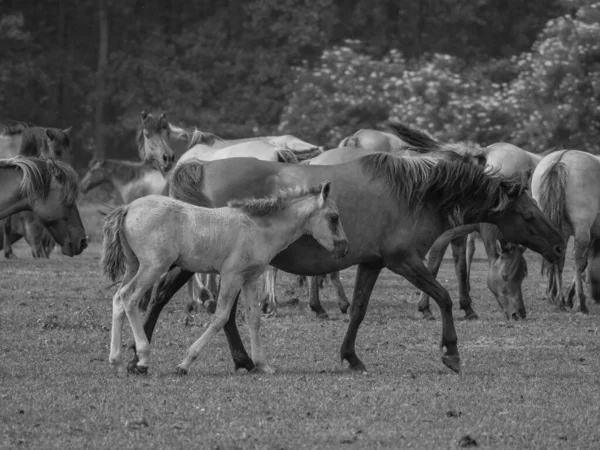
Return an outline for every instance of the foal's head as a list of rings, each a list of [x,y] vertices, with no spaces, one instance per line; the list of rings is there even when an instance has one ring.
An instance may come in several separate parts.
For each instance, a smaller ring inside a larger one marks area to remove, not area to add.
[[[71,144],[71,136],[70,138],[71,127],[63,130],[54,128],[45,128],[45,148],[41,153],[41,157],[51,158],[69,163],[72,163]]]
[[[167,120],[166,113],[164,113],[157,118],[143,110],[141,114],[141,129],[138,131],[137,138],[138,149],[141,159],[145,160],[156,161],[164,171],[168,171],[172,167],[174,160],[174,153],[170,145],[171,131],[171,127]]]
[[[105,160],[101,159],[94,159],[88,165],[89,169],[83,178],[80,184],[80,189],[82,193],[85,193],[99,185],[104,182],[109,181],[109,176],[106,169],[105,164]]]
[[[313,197],[312,211],[307,222],[306,231],[326,249],[331,252],[338,258],[344,257],[348,252],[348,242],[340,220],[338,210],[334,201],[330,198],[331,186],[330,181],[325,181],[321,187],[319,194]]]

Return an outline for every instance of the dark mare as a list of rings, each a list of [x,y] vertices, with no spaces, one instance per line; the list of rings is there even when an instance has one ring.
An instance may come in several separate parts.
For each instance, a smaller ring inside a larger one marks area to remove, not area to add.
[[[7,158],[19,155],[33,157],[49,158],[70,163],[72,159],[71,146],[70,128],[63,130],[56,128],[48,128],[19,123],[11,126],[0,125],[0,158]],[[5,220],[3,224],[3,239],[5,258],[13,258],[12,244],[19,232],[14,233],[11,228],[13,222],[20,224],[26,223],[32,225],[36,222],[27,214],[23,216]],[[37,229],[38,235],[31,235],[29,241],[39,242],[47,238],[42,229]],[[27,229],[32,233],[37,230],[35,226],[31,226]],[[38,249],[32,248],[32,253],[36,253]]]
[[[87,246],[87,240],[76,203],[79,190],[77,175],[69,165],[61,162],[55,162],[51,159],[45,160],[34,158],[17,157],[0,161],[0,220],[23,211],[32,211],[62,248],[62,253],[68,256],[79,255]]]
[[[343,164],[329,166],[297,165],[263,161],[251,158],[235,158],[206,162],[189,162],[178,167],[168,185],[174,198],[197,205],[219,207],[230,200],[270,195],[278,189],[298,186],[304,189],[325,179],[332,181],[331,196],[338,208],[349,242],[349,253],[341,259],[335,259],[311,237],[302,237],[272,259],[271,265],[289,273],[311,276],[323,275],[358,264],[349,325],[341,350],[341,358],[348,361],[351,369],[366,370],[355,351],[355,341],[358,329],[365,315],[372,290],[381,270],[386,268],[404,277],[419,289],[431,295],[440,307],[442,318],[442,361],[453,370],[459,372],[460,362],[450,296],[425,267],[423,259],[436,239],[447,230],[466,223],[492,222],[498,225],[505,236],[542,254],[551,262],[558,261],[564,250],[564,242],[561,236],[540,211],[531,197],[524,193],[525,185],[517,179],[493,178],[486,175],[481,167],[460,162],[452,163],[431,158],[398,158],[378,152]],[[160,312],[175,292],[185,284],[193,274],[179,268],[172,268],[160,282],[145,320],[144,330],[150,340]],[[225,329],[236,368],[252,369],[254,365],[243,347],[232,311]],[[130,367],[135,368],[136,358]]]

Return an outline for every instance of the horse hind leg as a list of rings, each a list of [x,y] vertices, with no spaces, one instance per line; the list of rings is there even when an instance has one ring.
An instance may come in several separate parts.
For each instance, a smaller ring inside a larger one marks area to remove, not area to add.
[[[336,271],[328,275],[330,280],[336,291],[338,298],[338,305],[342,314],[346,314],[348,309],[350,305],[346,296],[345,291],[340,279],[340,272]]]
[[[197,358],[215,334],[223,328],[229,320],[231,311],[244,280],[241,275],[221,274],[221,285],[220,296],[215,313],[212,316],[210,325],[200,338],[189,347],[183,360],[177,367],[176,373],[179,375],[186,375],[189,371],[190,366]]]
[[[428,256],[428,269],[434,278],[437,277],[445,252],[448,246],[448,242],[441,245],[434,245],[431,249]],[[426,292],[422,291],[421,292],[418,304],[418,311],[421,312],[423,320],[435,320],[430,308],[429,300],[429,296]]]
[[[322,319],[328,319],[329,317],[327,312],[323,308],[320,301],[319,294],[319,285],[320,277],[308,277],[309,297],[309,305],[310,309],[316,313],[317,318]]]
[[[123,322],[126,315],[122,298],[122,293],[123,289],[130,281],[137,269],[138,268],[133,266],[127,269],[121,284],[114,295],[112,302],[113,306],[112,313],[112,323],[109,361],[110,365],[114,368],[118,375],[123,375],[125,372],[122,356],[122,334]]]
[[[474,311],[472,307],[472,300],[470,296],[470,285],[467,267],[466,252],[467,238],[466,236],[455,239],[451,243],[456,275],[458,280],[459,300],[459,306],[464,311],[466,320],[473,320],[478,319],[478,315]]]
[[[582,276],[587,266],[590,243],[591,242],[589,229],[584,232],[576,232],[573,253],[575,264],[575,288],[579,301],[579,312],[586,314],[589,312],[586,302],[582,279]],[[574,306],[571,300],[570,307]]]

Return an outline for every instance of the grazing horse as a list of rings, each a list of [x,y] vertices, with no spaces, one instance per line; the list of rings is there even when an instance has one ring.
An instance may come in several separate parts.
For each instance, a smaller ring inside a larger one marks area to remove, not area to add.
[[[588,313],[582,280],[582,275],[590,259],[590,267],[597,267],[600,231],[600,157],[584,152],[575,150],[561,150],[547,156],[537,165],[532,178],[532,193],[542,209],[561,233],[566,242],[574,235],[574,245],[573,254],[575,266],[574,288],[570,292],[569,298],[566,302],[562,288],[562,272],[565,262],[564,257],[548,271],[550,279],[549,300],[558,303],[561,308],[568,306],[573,307],[573,293],[577,294],[579,301],[579,310],[583,313]],[[592,296],[596,302],[600,302],[600,293],[598,289],[598,273],[589,270],[588,274],[591,280]]]
[[[50,159],[44,160],[37,158],[16,157],[9,159],[0,160],[0,220],[22,211],[32,211],[62,248],[62,253],[68,256],[79,255],[87,246],[87,240],[76,203],[78,192],[78,183],[77,176],[73,169],[67,164]]]
[[[460,362],[450,296],[425,267],[423,259],[436,239],[447,230],[463,224],[486,222],[495,223],[507,238],[540,253],[552,263],[558,260],[565,250],[562,237],[525,192],[526,185],[515,178],[489,177],[480,166],[458,162],[453,163],[435,159],[410,157],[398,158],[382,153],[376,153],[342,164],[329,166],[284,164],[248,158],[233,158],[208,162],[189,162],[176,169],[168,185],[172,197],[197,205],[221,205],[230,200],[267,195],[290,186],[310,186],[324,179],[332,181],[331,196],[336,203],[350,246],[349,255],[335,260],[311,237],[302,237],[273,258],[271,265],[289,273],[311,276],[325,275],[358,264],[348,330],[341,349],[341,358],[349,362],[351,369],[366,370],[355,351],[355,341],[358,329],[365,315],[372,290],[381,270],[385,267],[404,277],[415,286],[431,295],[439,305],[442,316],[442,362],[455,371],[459,371]],[[175,267],[162,279],[147,315],[144,329],[149,340],[160,312],[174,294],[193,275],[189,271]],[[232,311],[225,329],[236,367],[251,369],[255,366],[243,348]]]
[[[49,258],[50,255],[55,245],[55,241],[42,224],[32,212],[25,211],[20,213],[13,215],[6,219],[11,221],[10,230],[8,237],[9,245],[13,244],[23,237],[30,247],[33,259],[42,258]],[[0,233],[0,249],[4,247],[4,233]]]
[[[49,158],[70,163],[72,159],[71,148],[71,128],[63,130],[55,128],[48,128],[28,125],[20,123],[12,126],[0,125],[0,158],[7,158],[19,155],[34,157]],[[3,243],[5,258],[9,259],[14,257],[12,246],[14,239],[20,233],[13,233],[11,229],[12,223],[27,223],[31,225],[35,222],[29,213],[24,216],[6,220],[3,224]],[[34,227],[29,227],[30,237],[28,242],[40,242],[48,238],[41,229]],[[32,247],[32,253],[37,254],[39,249]],[[37,236],[30,233],[35,231],[39,232]]]
[[[256,368],[264,372],[273,373],[260,344],[260,314],[257,287],[260,277],[273,257],[302,236],[310,235],[328,252],[340,259],[348,253],[348,244],[335,204],[329,197],[330,183],[326,182],[316,188],[281,191],[277,196],[250,200],[233,201],[223,208],[202,208],[163,196],[150,196],[139,199],[110,213],[105,221],[102,263],[105,273],[114,281],[125,272],[120,288],[113,298],[113,320],[111,340],[110,362],[119,372],[124,369],[121,353],[121,332],[123,319],[126,313],[134,335],[139,359],[135,372],[147,373],[150,347],[139,315],[138,304],[145,292],[173,265],[194,272],[221,273],[220,296],[216,311],[207,330],[188,350],[185,358],[178,368],[178,374],[186,374],[190,366],[213,336],[226,325],[241,288],[244,295],[252,345],[252,355]]]
[[[110,159],[104,160],[93,159],[89,164],[89,169],[83,178],[80,185],[81,191],[83,194],[103,183],[110,183],[118,193],[123,203],[127,204],[138,198],[148,195],[156,194],[157,195],[162,192],[166,184],[166,180],[161,170],[156,165],[155,160],[136,162]]]

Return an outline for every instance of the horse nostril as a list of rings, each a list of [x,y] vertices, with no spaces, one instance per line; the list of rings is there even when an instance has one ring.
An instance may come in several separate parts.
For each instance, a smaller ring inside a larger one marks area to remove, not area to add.
[[[82,251],[83,250],[87,248],[88,244],[87,238],[83,238],[80,243],[80,247]]]
[[[168,163],[169,162],[169,158],[168,155],[164,154],[163,155],[163,159],[164,163]]]

